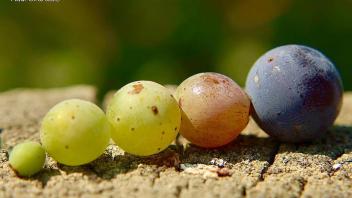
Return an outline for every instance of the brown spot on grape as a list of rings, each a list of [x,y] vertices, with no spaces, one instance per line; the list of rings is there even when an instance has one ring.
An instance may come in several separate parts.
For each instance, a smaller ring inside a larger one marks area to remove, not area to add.
[[[269,64],[270,63],[275,59],[272,57],[270,57],[268,60]]]
[[[73,114],[71,118],[73,121],[75,118],[75,116]]]
[[[70,147],[67,145],[65,145],[65,149],[68,149]]]
[[[129,109],[132,110],[132,107],[130,105]]]
[[[158,148],[158,151],[162,150],[160,149],[162,148]]]
[[[134,131],[136,129],[132,127],[131,130],[132,131]]]
[[[175,127],[175,131],[177,131],[178,127]]]
[[[120,120],[119,116],[118,118],[117,116],[116,121],[118,121],[119,123]]]
[[[166,134],[165,133],[165,131],[162,131],[162,135]]]
[[[151,109],[155,116],[156,114],[157,116],[158,112],[159,112],[157,107],[156,106],[152,106]]]
[[[210,75],[204,75],[202,76],[205,82],[215,84],[219,84],[219,81],[214,77]]]
[[[145,87],[141,84],[136,84],[134,85],[133,86],[133,90],[128,92],[130,94],[139,94],[144,88]]]

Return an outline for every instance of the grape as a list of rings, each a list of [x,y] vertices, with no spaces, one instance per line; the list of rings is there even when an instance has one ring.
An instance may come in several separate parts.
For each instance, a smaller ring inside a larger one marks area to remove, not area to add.
[[[245,127],[248,123],[249,119],[250,100],[241,88],[231,79],[223,75],[215,73],[201,73],[190,77],[180,84],[175,93],[175,98],[177,99],[182,110],[182,120],[180,132],[184,137],[194,144],[206,148],[212,148],[222,146],[234,140]]]
[[[127,152],[135,155],[144,156],[152,155],[161,151],[168,147],[169,145],[176,137],[180,128],[181,116],[180,110],[176,101],[171,94],[168,89],[156,83],[149,81],[138,81],[126,85],[116,92],[111,101],[107,109],[107,115],[108,119],[113,126],[112,137],[117,145]]]
[[[44,148],[48,153],[52,157],[59,162],[66,165],[74,166],[88,163],[94,160],[103,153],[109,143],[111,127],[103,111],[96,105],[87,101],[76,99],[71,99],[62,102],[56,105],[47,113],[42,122],[40,134],[41,140]]]
[[[334,65],[328,58],[318,51],[309,47],[298,45],[285,45],[271,50],[258,59],[252,68],[247,78],[246,87],[247,92],[252,99],[253,109],[253,117],[261,128],[273,137],[281,141],[295,143],[305,142],[315,140],[323,136],[332,125],[340,110],[342,102],[343,88],[340,75]]]
[[[175,92],[177,88],[177,85],[171,84],[167,84],[163,86],[166,87],[170,92],[170,93],[174,95]]]
[[[10,154],[9,161],[10,164],[12,168],[16,171],[18,175],[28,177],[33,175],[40,171],[43,167],[45,160],[46,155],[44,150],[40,144],[36,142],[26,142],[19,144],[14,147]]]

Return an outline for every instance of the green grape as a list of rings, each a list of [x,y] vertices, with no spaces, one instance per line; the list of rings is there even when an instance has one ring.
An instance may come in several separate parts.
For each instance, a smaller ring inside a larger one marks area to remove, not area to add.
[[[104,151],[109,143],[111,127],[104,113],[99,107],[92,103],[77,99],[71,99],[62,102],[53,107],[46,115],[43,120],[40,132],[41,141],[45,150],[47,151],[49,155],[62,164],[73,166],[89,163],[99,157]]]
[[[112,137],[116,144],[128,153],[141,156],[148,156],[159,152],[167,148],[176,137],[180,128],[181,116],[180,110],[176,101],[168,89],[156,83],[149,81],[139,81],[128,84],[115,93],[107,109],[107,118],[113,126]]]
[[[16,171],[18,175],[23,176],[31,176],[35,174],[40,171],[43,167],[45,160],[46,155],[44,150],[40,144],[36,142],[25,142],[20,144],[19,144],[14,147],[10,154],[9,161],[10,164],[12,168]]]

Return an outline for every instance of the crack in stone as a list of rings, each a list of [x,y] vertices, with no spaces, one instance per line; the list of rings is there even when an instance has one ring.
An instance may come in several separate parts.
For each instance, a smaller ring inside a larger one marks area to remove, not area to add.
[[[308,183],[306,179],[302,178],[300,181],[300,185],[301,183],[300,188],[299,197],[302,197],[304,193],[307,182]]]
[[[152,178],[152,186],[153,188],[157,179],[160,179],[160,174],[161,170],[156,170],[156,176]]]
[[[182,191],[184,190],[188,190],[189,188],[189,180],[187,180],[187,182],[185,186],[179,186],[181,185],[176,186],[176,190],[175,194],[176,198],[180,198],[181,196]]]
[[[247,189],[244,185],[243,187],[242,185],[241,192],[242,197],[246,197],[247,195]]]
[[[260,171],[260,175],[258,179],[254,184],[254,185],[248,188],[244,187],[241,189],[241,193],[242,197],[247,197],[247,194],[248,190],[253,189],[257,186],[262,182],[264,182],[265,178],[265,175],[269,169],[273,164],[275,160],[276,155],[279,153],[280,145],[282,144],[278,143],[274,143],[274,145],[272,151],[270,153],[268,161],[267,160],[268,164]]]
[[[175,194],[176,198],[179,198],[181,194],[183,188],[181,187],[183,186],[176,186],[176,193]]]
[[[280,145],[279,143],[275,143],[275,144],[271,153],[270,154],[269,160],[268,161],[268,165],[263,168],[260,174],[259,181],[263,181],[265,180],[264,176],[267,172],[269,169],[273,164],[275,160],[275,158],[279,151]]]
[[[260,175],[257,182],[251,187],[247,189],[244,189],[244,191],[242,191],[242,194],[245,198],[247,194],[247,192],[250,189],[256,188],[254,187],[258,186],[262,181],[263,183],[265,179],[264,176],[267,172],[269,169],[273,164],[275,160],[276,155],[278,154],[279,150],[281,144],[279,143],[275,143],[272,152],[271,150],[270,156],[268,160],[268,165],[263,168],[260,173]]]

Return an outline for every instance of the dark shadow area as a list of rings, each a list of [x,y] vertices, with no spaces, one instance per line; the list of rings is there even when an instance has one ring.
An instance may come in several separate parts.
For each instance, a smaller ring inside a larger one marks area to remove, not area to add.
[[[28,177],[19,175],[19,174],[16,170],[12,168],[12,167],[9,162],[8,164],[9,168],[16,174],[18,178],[29,181],[39,181],[42,185],[43,189],[44,188],[49,180],[54,176],[60,175],[60,171],[58,169],[48,168],[50,167],[45,167],[40,171],[32,176]],[[8,153],[6,150],[1,150],[1,155],[3,156],[0,156],[1,158],[0,163],[7,162],[8,162],[9,158]]]
[[[324,137],[311,143],[297,144],[290,144],[280,143],[272,138],[265,138],[252,135],[241,135],[234,141],[229,144],[219,148],[213,149],[207,149],[198,147],[192,144],[187,145],[186,147],[180,148],[183,145],[172,145],[161,153],[147,157],[140,157],[129,154],[114,153],[108,149],[105,153],[96,160],[86,165],[73,167],[57,164],[57,169],[45,169],[33,178],[42,182],[44,187],[52,176],[61,174],[58,168],[68,174],[73,173],[81,173],[93,177],[97,176],[102,179],[111,179],[120,174],[131,172],[137,169],[139,165],[151,165],[156,167],[173,168],[180,170],[180,164],[199,164],[210,165],[214,158],[226,161],[226,166],[230,168],[238,163],[256,161],[269,163],[269,165],[273,164],[276,154],[285,152],[292,153],[302,153],[310,155],[325,155],[333,160],[339,157],[344,153],[352,152],[352,127],[348,126],[333,126]]]
[[[103,179],[110,179],[115,177],[116,175],[130,172],[138,168],[139,165],[151,165],[157,167],[161,167],[168,168],[172,167],[179,171],[180,164],[201,164],[210,165],[212,160],[215,158],[224,160],[227,164],[226,166],[230,167],[237,163],[245,161],[266,161],[271,162],[272,158],[276,154],[279,143],[271,138],[261,138],[251,135],[240,135],[236,140],[225,146],[215,149],[206,149],[190,144],[183,149],[181,145],[170,145],[169,148],[158,154],[147,157],[140,157],[129,154],[119,154],[115,156],[108,152],[104,153],[101,157],[89,164],[82,167],[89,169],[95,173],[99,177]],[[68,171],[80,171],[80,169],[73,169],[70,167],[66,167]]]
[[[321,138],[314,141],[310,143],[296,144],[282,144],[281,149],[280,147],[280,152],[291,152],[302,153],[312,155],[323,155],[328,157],[334,160],[344,154],[352,151],[352,127],[350,126],[335,125],[327,131],[327,133]]]
[[[87,165],[86,166],[98,176],[103,179],[110,179],[114,177],[119,174],[130,172],[138,168],[138,165],[142,164],[143,165],[153,165],[157,167],[173,167],[178,168],[180,161],[180,155],[175,145],[171,145],[165,150],[158,154],[146,157],[141,157],[129,154],[128,153],[115,155],[115,156],[110,153],[105,153],[100,157],[96,160]]]
[[[29,179],[33,180],[37,180],[41,182],[43,187],[44,188],[48,182],[51,178],[51,177],[56,176],[61,174],[59,170],[56,169],[44,168],[42,171],[37,174],[32,178]]]
[[[311,171],[316,170],[320,174],[332,175],[336,170],[333,166],[337,163],[333,161],[339,158],[344,154],[352,153],[352,126],[345,126],[335,125],[329,129],[323,137],[312,142],[308,143],[295,144],[281,143],[275,156],[273,156],[273,164],[275,165],[268,168],[268,174],[278,174],[283,173],[302,174],[302,171],[308,171],[303,174],[316,174]],[[345,155],[343,163],[351,160],[352,156],[347,159]]]
[[[212,159],[216,158],[225,160],[229,165],[238,163],[244,161],[270,161],[273,151],[274,153],[279,144],[280,143],[271,138],[265,138],[259,137],[252,135],[240,135],[236,140],[222,147],[214,149],[207,149],[201,148],[191,144],[189,148],[185,152],[182,158],[182,163],[199,164],[207,164],[209,165]]]

